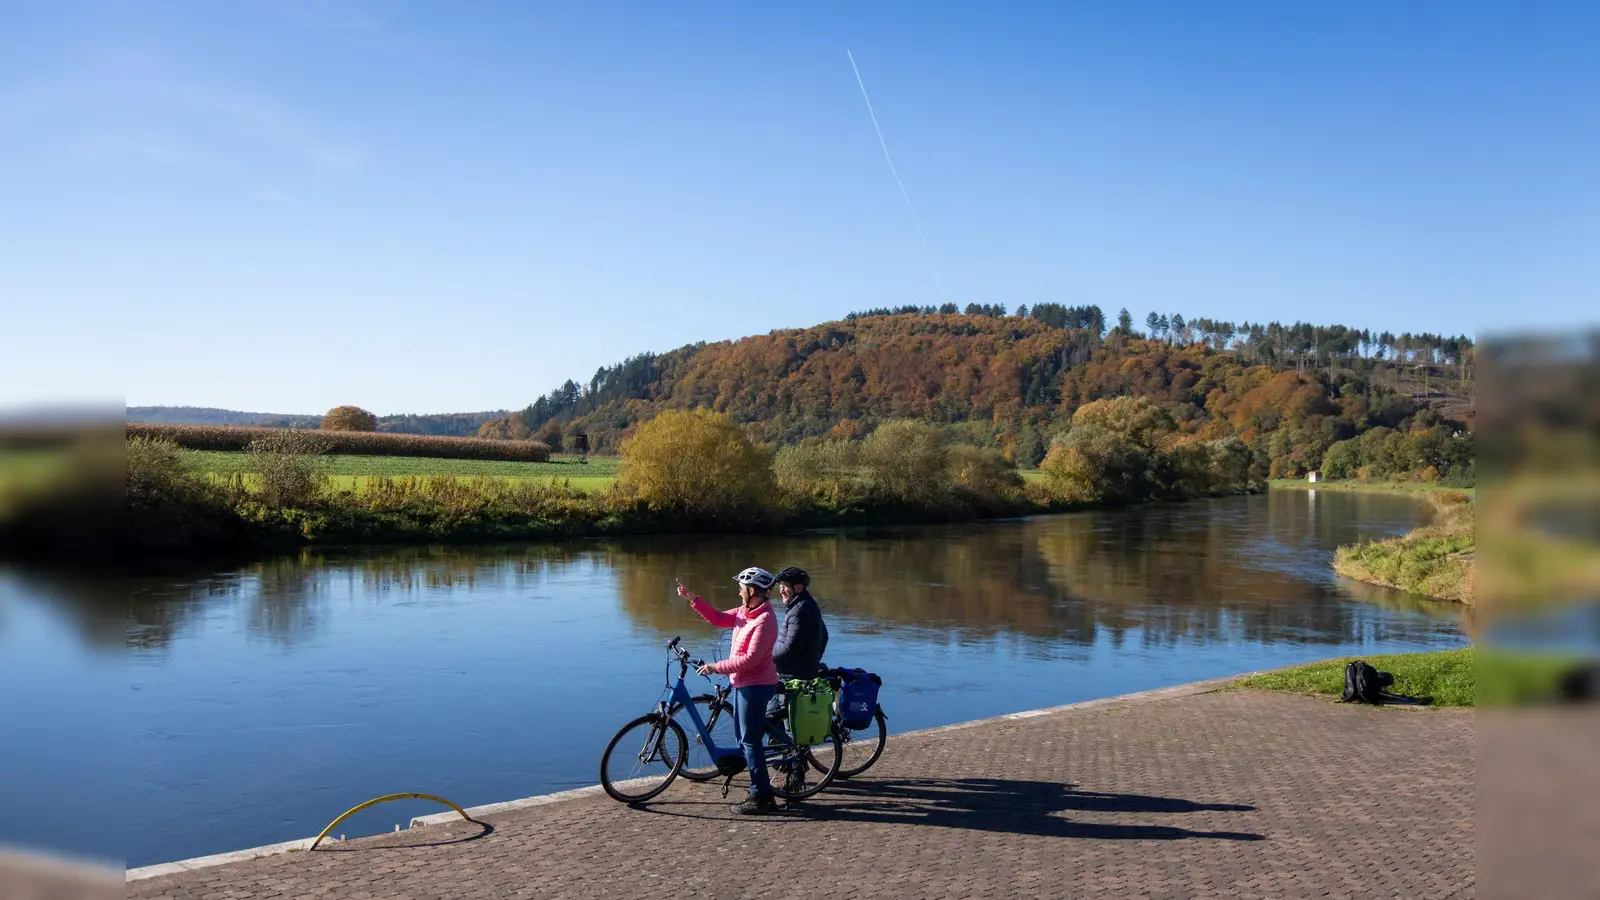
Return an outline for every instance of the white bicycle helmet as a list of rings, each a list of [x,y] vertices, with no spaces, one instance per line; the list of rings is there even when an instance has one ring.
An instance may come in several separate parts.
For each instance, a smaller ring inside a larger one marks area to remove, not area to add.
[[[775,578],[770,572],[758,567],[750,567],[739,573],[734,579],[738,583],[755,587],[762,590],[769,590],[775,582]]]

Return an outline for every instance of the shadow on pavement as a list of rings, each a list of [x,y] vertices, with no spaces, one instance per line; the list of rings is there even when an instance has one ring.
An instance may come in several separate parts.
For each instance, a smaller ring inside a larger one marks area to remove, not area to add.
[[[950,828],[1052,837],[1117,840],[1157,840],[1202,839],[1245,841],[1264,840],[1261,834],[1229,831],[1201,831],[1166,825],[1074,821],[1073,814],[1176,814],[1206,812],[1252,812],[1256,807],[1238,804],[1201,803],[1180,798],[1078,791],[1068,783],[998,779],[891,779],[885,780],[837,781],[816,797],[770,816],[749,820],[728,812],[728,805],[743,796],[741,790],[727,800],[683,799],[634,807],[651,814],[698,819],[726,819],[767,824],[814,822],[854,822]]]
[[[1196,838],[1244,841],[1263,840],[1263,835],[1245,832],[1192,830],[1174,826],[1073,821],[1072,812],[1170,814],[1219,811],[1248,812],[1256,808],[1248,805],[1203,803],[1178,798],[1076,791],[1067,783],[997,779],[893,779],[880,781],[836,782],[825,792],[830,801],[806,807],[807,817],[814,820],[894,823],[1063,838],[1165,840]]]

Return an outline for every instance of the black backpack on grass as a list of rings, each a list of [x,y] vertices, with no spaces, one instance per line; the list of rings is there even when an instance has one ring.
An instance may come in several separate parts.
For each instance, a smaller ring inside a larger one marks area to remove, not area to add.
[[[1349,663],[1345,669],[1345,686],[1341,702],[1352,702],[1379,705],[1393,698],[1385,693],[1384,689],[1393,685],[1394,677],[1391,673],[1379,671],[1364,661],[1358,660]]]

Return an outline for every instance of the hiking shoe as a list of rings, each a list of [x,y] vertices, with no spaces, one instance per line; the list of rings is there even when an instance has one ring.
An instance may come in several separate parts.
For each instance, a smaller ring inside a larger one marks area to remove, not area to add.
[[[743,815],[765,815],[771,813],[774,809],[774,801],[770,795],[761,795],[759,796],[750,796],[744,801],[732,807],[733,812]]]

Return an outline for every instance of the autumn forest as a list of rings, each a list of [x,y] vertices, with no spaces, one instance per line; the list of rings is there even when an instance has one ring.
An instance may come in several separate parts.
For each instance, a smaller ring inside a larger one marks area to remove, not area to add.
[[[946,306],[867,310],[837,322],[636,356],[597,371],[586,385],[568,381],[518,413],[484,424],[483,437],[540,438],[559,450],[581,432],[595,452],[613,452],[638,424],[664,409],[708,408],[726,413],[755,439],[781,446],[826,439],[863,437],[885,420],[912,418],[937,423],[951,442],[1001,449],[1021,467],[1037,466],[1078,408],[1095,400],[1127,396],[1148,399],[1165,408],[1177,424],[1176,443],[1239,437],[1277,478],[1319,469],[1330,447],[1348,441],[1334,456],[1349,475],[1470,478],[1474,345],[1470,337],[1379,333],[1338,325],[1234,323],[1177,314],[1149,314],[1139,330],[1125,309],[1110,326],[1099,308],[1041,304],[1008,313],[1003,305]]]

